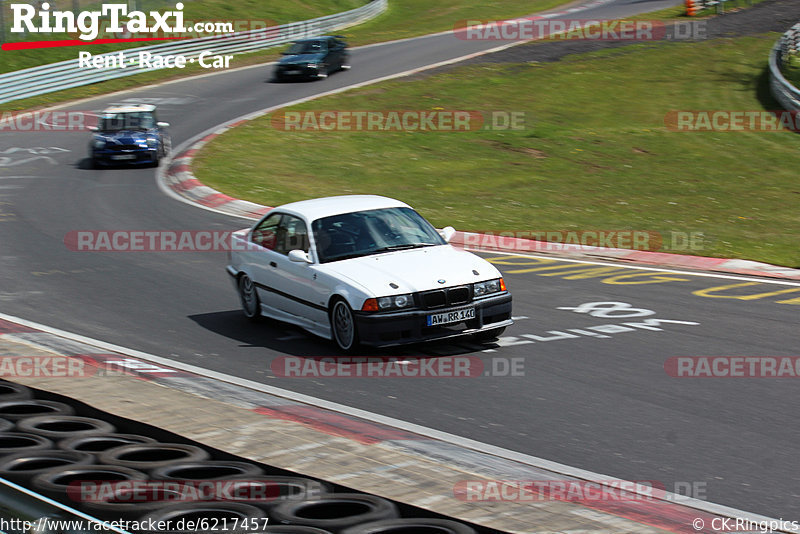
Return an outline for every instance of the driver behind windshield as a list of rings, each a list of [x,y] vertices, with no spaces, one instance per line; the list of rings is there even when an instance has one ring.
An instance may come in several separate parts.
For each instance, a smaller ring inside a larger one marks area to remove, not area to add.
[[[312,54],[320,52],[324,50],[323,43],[317,41],[308,42],[296,43],[289,48],[288,53],[293,54]]]

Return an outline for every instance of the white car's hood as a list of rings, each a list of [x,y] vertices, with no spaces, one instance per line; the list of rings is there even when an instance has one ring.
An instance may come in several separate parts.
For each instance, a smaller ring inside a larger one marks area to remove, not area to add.
[[[454,286],[497,278],[501,276],[498,270],[487,261],[471,253],[447,245],[443,245],[378,254],[323,264],[320,268],[337,277],[349,279],[350,282],[360,285],[376,296],[387,296]],[[396,284],[396,288],[389,284]]]

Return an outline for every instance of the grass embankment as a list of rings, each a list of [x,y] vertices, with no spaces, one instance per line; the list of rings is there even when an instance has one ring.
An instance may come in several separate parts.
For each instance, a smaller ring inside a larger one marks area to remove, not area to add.
[[[460,20],[494,20],[524,15],[554,7],[571,0],[514,0],[486,2],[479,0],[444,0],[433,4],[424,0],[389,0],[389,7],[386,12],[368,22],[342,31],[352,46],[422,35],[450,29]],[[264,2],[260,0],[244,0],[238,3],[225,0],[197,0],[186,4],[184,11],[186,20],[199,21],[212,20],[272,20],[281,23],[308,19],[365,5],[363,0],[311,0],[302,3],[284,2]],[[88,97],[203,73],[211,71],[194,64],[182,69],[165,69],[16,101],[0,104],[0,111],[20,110],[46,106],[59,102]],[[0,52],[0,73],[42,64],[77,58],[79,47],[67,48]],[[279,55],[276,48],[235,55],[231,63],[232,68],[274,61]],[[95,54],[120,49],[111,45],[94,45],[85,49]]]
[[[797,237],[800,233],[800,187],[797,183],[798,135],[790,132],[707,132],[673,131],[665,126],[665,116],[672,110],[757,110],[777,108],[768,95],[765,60],[777,34],[693,43],[654,43],[573,56],[552,64],[492,64],[465,66],[435,75],[387,82],[297,106],[292,110],[488,110],[526,111],[526,128],[515,131],[427,132],[286,132],[272,128],[268,116],[227,132],[206,147],[194,164],[198,179],[233,196],[271,205],[312,197],[352,193],[384,194],[408,201],[439,227],[450,224],[464,230],[505,230],[626,229],[668,232],[702,232],[704,248],[693,253],[710,256],[744,258],[800,267]]]

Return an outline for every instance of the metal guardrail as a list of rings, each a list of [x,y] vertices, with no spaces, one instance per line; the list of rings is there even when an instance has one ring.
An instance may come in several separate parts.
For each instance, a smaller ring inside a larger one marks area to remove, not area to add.
[[[213,54],[233,54],[265,49],[287,43],[300,38],[317,36],[365,21],[378,15],[386,9],[388,0],[373,0],[364,6],[344,12],[299,22],[229,34],[192,39],[170,41],[163,44],[125,49],[125,54],[144,52],[165,55],[183,54],[187,59],[197,58],[205,50]],[[105,69],[79,68],[78,58],[0,75],[0,103],[16,100],[156,70],[164,67],[147,67],[137,64]],[[99,58],[116,56],[118,51],[93,56]]]
[[[769,67],[770,89],[773,96],[783,108],[789,111],[800,111],[800,90],[790,83],[782,74],[782,69],[785,58],[792,54],[800,53],[800,23],[796,24],[779,39],[771,50],[769,57]]]

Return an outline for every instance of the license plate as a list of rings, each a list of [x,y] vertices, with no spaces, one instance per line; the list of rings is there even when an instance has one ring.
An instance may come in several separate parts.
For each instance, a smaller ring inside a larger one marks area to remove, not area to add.
[[[296,74],[300,74],[301,72],[301,70],[287,70],[286,73],[287,74],[291,75]]]
[[[111,156],[111,159],[116,160],[132,160],[136,158],[137,157],[133,154],[124,154],[120,155],[115,155]]]
[[[450,311],[445,313],[433,314],[427,316],[427,326],[434,326],[446,324],[458,323],[475,318],[475,308],[469,307],[471,308],[464,308]]]

